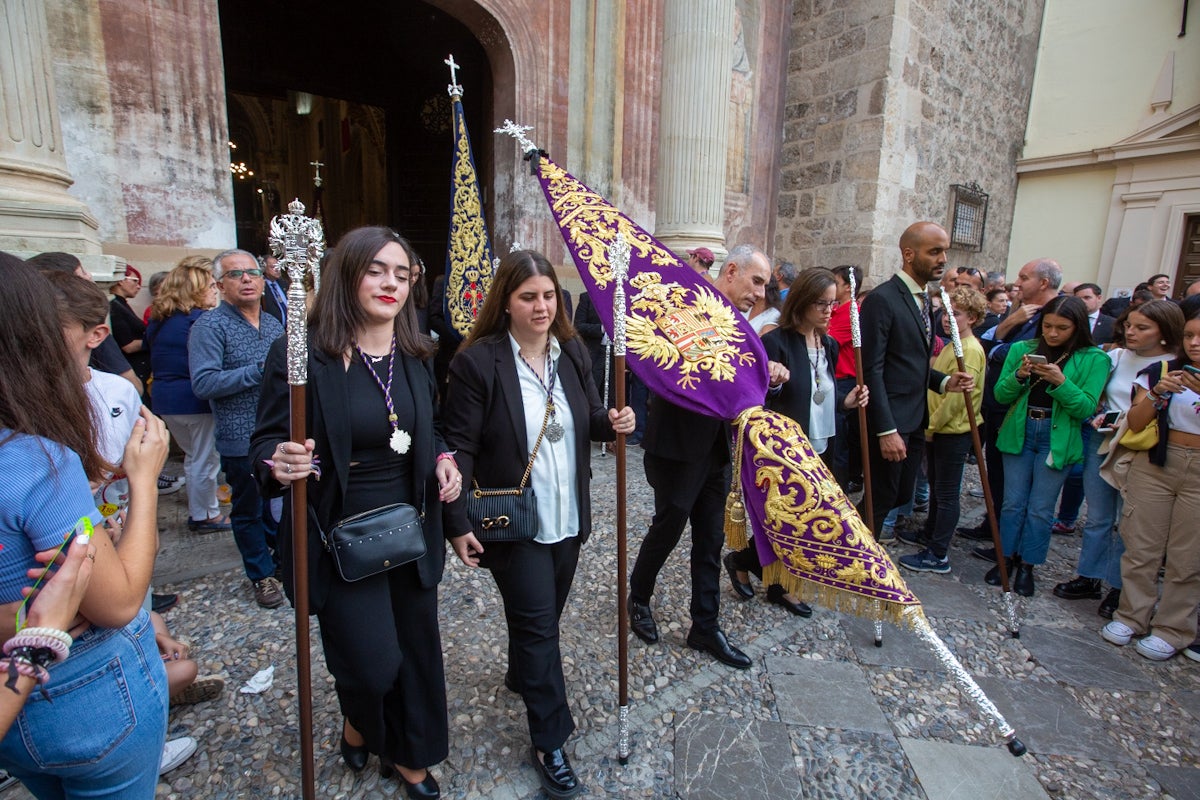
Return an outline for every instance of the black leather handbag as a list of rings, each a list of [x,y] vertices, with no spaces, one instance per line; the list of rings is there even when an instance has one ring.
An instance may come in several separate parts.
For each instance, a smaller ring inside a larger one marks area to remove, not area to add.
[[[324,539],[326,549],[330,552],[340,577],[347,582],[357,581],[411,562],[426,554],[422,515],[412,505],[400,503],[374,509],[350,516],[338,523]]]
[[[467,499],[467,515],[476,538],[482,543],[527,541],[536,538],[539,531],[539,521],[536,497],[533,487],[527,485],[531,471],[551,414],[552,406],[548,403],[542,426],[519,485],[508,488],[481,488],[472,477],[472,489]]]

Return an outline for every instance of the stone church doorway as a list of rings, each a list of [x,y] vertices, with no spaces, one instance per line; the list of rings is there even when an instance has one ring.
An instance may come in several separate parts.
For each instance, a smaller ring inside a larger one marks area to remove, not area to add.
[[[297,196],[312,213],[319,193],[329,245],[348,230],[363,224],[387,224],[410,239],[427,264],[426,277],[441,271],[450,205],[451,108],[446,89],[451,75],[443,60],[453,53],[463,91],[464,109],[487,205],[492,171],[492,70],[483,47],[467,27],[446,12],[418,0],[348,0],[339,4],[318,0],[272,0],[254,3],[219,0],[231,148],[230,155],[239,248],[265,253],[269,221]]]

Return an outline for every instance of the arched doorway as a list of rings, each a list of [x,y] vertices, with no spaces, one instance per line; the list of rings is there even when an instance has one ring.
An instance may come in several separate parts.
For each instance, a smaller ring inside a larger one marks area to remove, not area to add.
[[[443,61],[451,52],[459,65],[464,107],[485,197],[485,211],[491,219],[491,137],[492,70],[484,48],[468,28],[444,11],[420,1],[352,0],[334,5],[320,0],[294,0],[253,3],[219,0],[231,142],[231,164],[246,163],[241,176],[233,176],[239,246],[262,253],[270,217],[297,196],[312,210],[315,169],[310,162],[320,162],[322,204],[330,245],[345,231],[362,224],[389,224],[408,236],[434,273],[439,271],[449,219],[450,136],[449,72]]]

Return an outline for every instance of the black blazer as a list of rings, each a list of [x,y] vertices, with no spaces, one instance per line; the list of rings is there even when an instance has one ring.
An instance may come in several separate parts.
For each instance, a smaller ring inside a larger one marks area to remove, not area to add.
[[[938,391],[946,374],[930,369],[933,335],[925,336],[920,312],[908,287],[897,274],[890,279],[872,290],[861,305],[861,325],[864,380],[871,394],[867,410],[872,434],[893,430],[905,434],[925,429],[928,421],[927,389]]]
[[[284,312],[280,305],[264,281],[264,288],[260,303],[262,310],[274,317],[282,324],[285,323]],[[281,280],[276,282],[286,297],[288,286],[281,275]]]
[[[528,463],[529,453],[524,409],[517,371],[517,364],[506,332],[486,339],[460,351],[450,364],[448,397],[445,407],[444,429],[448,446],[455,451],[464,486],[458,500],[446,507],[445,531],[448,539],[472,531],[465,509],[473,477],[481,487],[514,487],[519,484]],[[579,537],[584,543],[591,532],[590,491],[590,441],[610,441],[616,437],[594,383],[586,350],[578,337],[561,342],[562,352],[558,366],[558,377],[567,399],[575,430],[576,487],[579,509]],[[495,543],[487,545],[488,565],[496,565],[509,545]]]
[[[725,421],[693,412],[672,404],[656,394],[652,394],[647,405],[647,419],[642,444],[646,453],[654,456],[681,461],[696,461],[709,458],[716,449],[718,459],[725,463],[729,463],[730,427]]]
[[[315,453],[320,459],[321,479],[308,481],[309,527],[308,531],[310,600],[314,614],[320,611],[331,585],[340,580],[331,558],[322,546],[319,530],[330,530],[343,516],[342,505],[348,482],[351,447],[349,408],[345,363],[341,356],[330,356],[310,346],[306,395],[307,437],[315,439]],[[445,553],[442,523],[443,511],[434,467],[437,454],[447,449],[437,427],[434,379],[428,362],[405,354],[397,362],[403,369],[396,377],[407,381],[413,399],[416,420],[433,420],[432,424],[418,425],[412,433],[413,460],[411,497],[424,500],[424,533],[427,553],[415,562],[422,587],[433,588],[442,578]],[[290,396],[286,370],[286,337],[281,337],[271,347],[266,362],[255,431],[251,439],[249,457],[265,497],[282,495],[284,487],[275,480],[264,460],[271,458],[280,443],[289,439]],[[283,567],[284,584],[294,601],[291,562],[291,505],[285,502],[278,547]]]
[[[773,394],[768,391],[767,406],[771,409],[787,416],[799,423],[807,436],[811,425],[812,375],[804,338],[794,330],[776,328],[763,336],[763,344],[769,360],[783,364],[790,371],[790,378]],[[839,412],[849,390],[839,391],[833,376],[833,366],[838,360],[839,344],[831,337],[825,334],[822,338],[825,356],[823,365],[828,381],[822,384],[825,390],[834,394],[836,407]],[[840,418],[840,412],[835,417]]]
[[[1094,343],[1098,346],[1112,342],[1114,338],[1116,319],[1101,312],[1098,317],[1095,325],[1091,332]]]

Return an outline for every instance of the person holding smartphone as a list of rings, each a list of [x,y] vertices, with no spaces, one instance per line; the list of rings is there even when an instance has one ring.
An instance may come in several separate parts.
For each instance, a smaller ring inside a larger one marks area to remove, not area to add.
[[[1108,358],[1092,343],[1086,308],[1081,300],[1064,294],[1043,306],[1040,336],[1011,346],[995,388],[995,400],[1011,406],[996,440],[1004,461],[1004,500],[1000,517],[1003,557],[1009,562],[1015,591],[1027,598],[1035,593],[1033,566],[1046,562],[1055,503],[1067,475],[1067,468],[1084,459],[1080,423],[1094,415],[1108,375]],[[999,564],[988,572],[984,581],[999,585]]]
[[[1139,636],[1136,652],[1153,661],[1167,660],[1196,641],[1197,606],[1200,601],[1200,510],[1200,310],[1193,310],[1183,325],[1183,355],[1168,362],[1165,376],[1157,365],[1142,371],[1135,386],[1135,399],[1127,417],[1130,430],[1139,432],[1157,418],[1160,439],[1153,448],[1135,454],[1123,493],[1126,506],[1122,536],[1126,548],[1121,560],[1122,595],[1113,619],[1100,631],[1103,639],[1120,646]],[[1164,568],[1159,595],[1159,567]]]
[[[1085,423],[1084,440],[1083,491],[1088,510],[1083,532],[1076,577],[1055,586],[1053,591],[1056,596],[1069,600],[1100,598],[1105,582],[1111,587],[1098,609],[1100,615],[1110,619],[1119,602],[1121,591],[1120,561],[1124,548],[1116,526],[1123,503],[1120,492],[1101,477],[1099,469],[1108,449],[1105,444],[1110,434],[1130,408],[1136,377],[1145,369],[1174,356],[1179,350],[1183,327],[1183,315],[1176,304],[1166,301],[1152,301],[1124,314],[1121,329],[1124,347],[1114,348],[1107,353],[1112,369],[1101,401],[1101,411]]]

